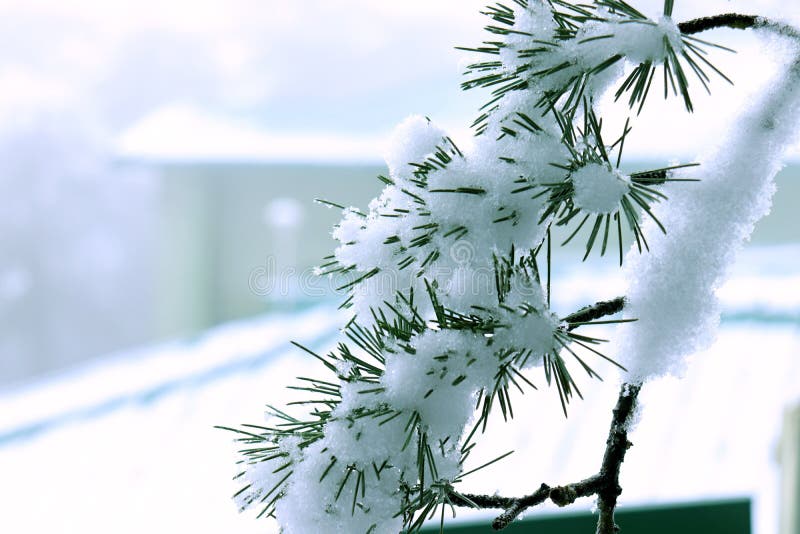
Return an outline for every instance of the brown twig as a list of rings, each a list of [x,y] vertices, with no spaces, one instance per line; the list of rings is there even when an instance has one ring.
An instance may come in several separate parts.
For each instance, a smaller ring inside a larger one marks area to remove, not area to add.
[[[678,27],[681,33],[689,35],[720,28],[740,29],[744,30],[756,26],[761,18],[756,16],[730,13],[712,16],[699,18],[680,23],[679,22]]]
[[[599,515],[597,529],[597,534],[613,534],[618,530],[614,521],[614,514],[618,497],[622,491],[619,482],[620,470],[628,448],[632,445],[628,438],[628,424],[635,409],[638,395],[642,384],[623,384],[618,399],[617,404],[613,411],[613,416],[600,473],[604,483],[597,493]]]
[[[564,318],[564,322],[568,323],[568,330],[572,330],[584,323],[596,320],[606,316],[621,312],[625,303],[624,297],[618,297],[612,300],[598,302],[590,306],[586,306]]]
[[[684,35],[690,35],[721,28],[736,29],[744,30],[754,28],[760,28],[769,29],[780,34],[796,39],[800,39],[800,32],[797,28],[781,22],[758,16],[731,13],[699,18],[677,24],[679,29]]]
[[[579,482],[553,487],[543,483],[534,493],[523,497],[515,498],[482,495],[464,494],[463,499],[454,495],[452,501],[454,505],[484,508],[503,508],[503,512],[493,520],[492,527],[496,530],[501,530],[507,527],[525,510],[543,503],[548,499],[557,505],[562,507],[574,503],[578,498],[597,495],[599,513],[597,534],[614,534],[617,528],[614,522],[614,513],[618,497],[622,490],[619,483],[620,470],[627,451],[631,444],[628,440],[628,432],[627,425],[635,409],[637,397],[641,388],[640,384],[624,384],[621,389],[613,415],[601,468],[598,473]]]

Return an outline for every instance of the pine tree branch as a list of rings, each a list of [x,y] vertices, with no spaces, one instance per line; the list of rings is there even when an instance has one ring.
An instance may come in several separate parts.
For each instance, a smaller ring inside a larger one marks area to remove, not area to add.
[[[455,494],[451,496],[452,504],[459,506],[485,508],[503,508],[503,512],[492,521],[493,530],[501,530],[507,528],[523,511],[549,500],[561,507],[574,503],[578,498],[597,495],[599,512],[597,534],[615,534],[618,529],[613,519],[618,497],[622,491],[619,482],[620,469],[627,451],[631,444],[628,438],[628,424],[634,411],[641,384],[623,384],[613,414],[601,468],[597,474],[578,482],[556,487],[551,487],[544,483],[532,494],[517,498],[483,495],[463,494],[463,498]]]
[[[484,508],[503,508],[503,512],[492,521],[493,530],[502,530],[512,523],[521,513],[548,500],[561,507],[569,505],[579,498],[593,495],[597,495],[598,519],[596,534],[616,534],[619,529],[614,520],[618,497],[623,492],[619,482],[621,467],[628,449],[632,444],[628,439],[628,424],[635,410],[638,397],[642,384],[622,384],[613,414],[600,471],[596,474],[579,482],[555,487],[543,483],[533,494],[518,498],[465,494],[461,496],[453,495],[452,501],[454,505]],[[800,40],[800,31],[785,24],[758,16],[730,13],[696,19],[677,24],[682,34],[691,35],[719,28],[743,29],[766,28],[786,36]],[[620,312],[625,304],[625,297],[619,297],[609,301],[602,301],[581,309],[565,318],[568,330],[572,330],[581,324]]]
[[[492,526],[495,531],[505,529],[522,513],[529,508],[542,504],[548,500],[561,507],[574,503],[578,498],[596,495],[598,511],[596,534],[616,534],[619,530],[614,518],[618,498],[622,491],[619,481],[621,467],[627,451],[633,445],[628,439],[628,426],[635,411],[642,384],[623,383],[613,413],[601,466],[598,473],[578,482],[554,487],[544,483],[532,494],[516,498],[493,495],[451,494],[451,501],[455,506],[475,507],[486,509],[504,509],[493,521]],[[757,16],[729,13],[686,21],[677,25],[682,34],[691,35],[719,28],[742,29],[763,28],[800,41],[800,31],[790,25]],[[564,318],[569,332],[581,325],[621,311],[625,304],[624,296],[607,301],[602,301],[583,308]]]

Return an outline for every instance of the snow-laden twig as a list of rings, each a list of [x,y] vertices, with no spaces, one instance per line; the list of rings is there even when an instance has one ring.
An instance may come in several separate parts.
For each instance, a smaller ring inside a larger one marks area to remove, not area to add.
[[[623,384],[614,410],[602,463],[598,473],[578,482],[552,487],[544,483],[532,494],[516,498],[497,496],[466,494],[461,498],[454,496],[453,502],[460,506],[484,508],[503,508],[503,512],[493,520],[492,527],[496,530],[506,529],[523,511],[549,500],[561,507],[572,504],[579,498],[596,495],[599,515],[598,519],[597,534],[614,534],[617,530],[614,517],[618,497],[622,491],[619,481],[621,467],[631,443],[628,439],[628,424],[635,410],[639,392],[641,388],[641,384]]]

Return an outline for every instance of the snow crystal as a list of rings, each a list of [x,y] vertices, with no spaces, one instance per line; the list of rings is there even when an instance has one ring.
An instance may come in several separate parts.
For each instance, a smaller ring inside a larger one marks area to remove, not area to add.
[[[570,178],[574,186],[575,192],[573,199],[575,207],[579,208],[589,213],[600,214],[612,213],[618,210],[621,199],[630,190],[630,179],[622,173],[608,168],[604,165],[596,163],[589,163],[571,174]]]
[[[302,461],[293,466],[294,471],[285,495],[277,502],[277,514],[282,520],[282,532],[289,534],[356,532],[367,532],[374,524],[379,533],[400,532],[403,520],[394,516],[397,509],[398,489],[400,482],[397,470],[390,468],[384,470],[378,478],[371,466],[364,470],[364,484],[368,488],[363,497],[357,496],[355,481],[357,474],[353,474],[352,467],[344,462],[333,461],[326,441],[315,442],[306,450]],[[360,452],[368,453],[370,449],[361,445]],[[353,505],[357,497],[360,506]],[[343,484],[346,478],[351,483]]]
[[[652,62],[656,66],[668,58],[667,42],[679,57],[684,48],[677,24],[669,17],[662,17],[658,22],[626,18],[602,9],[598,13],[602,18],[584,23],[579,29],[574,39],[559,42],[558,46],[547,44],[553,42],[553,36],[558,26],[546,2],[531,2],[526,9],[516,13],[512,32],[505,40],[505,46],[499,50],[500,60],[509,72],[526,71],[534,94],[562,88],[584,73],[592,72],[593,76],[586,80],[586,93],[601,94],[622,74],[623,61],[610,61],[616,56],[626,57],[632,63]],[[536,53],[531,53],[531,41],[537,42]]]
[[[413,355],[399,353],[387,358],[386,371],[382,379],[389,400],[393,406],[418,412],[427,426],[438,439],[452,438],[456,443],[472,415],[475,395],[479,389],[491,387],[500,363],[493,355],[491,350],[486,350],[487,341],[479,335],[470,332],[448,331],[431,331],[423,334],[415,340],[415,351]]]
[[[553,167],[549,163],[566,159],[566,151],[556,135],[546,132],[523,134],[498,144],[481,138],[468,154],[454,154],[449,163],[426,174],[423,188],[407,182],[412,175],[399,176],[399,171],[391,172],[392,179],[404,181],[404,185],[387,185],[379,197],[371,203],[367,216],[353,210],[346,210],[333,235],[340,243],[334,254],[340,265],[357,267],[356,277],[377,270],[377,274],[359,282],[353,290],[353,309],[360,318],[369,320],[370,310],[381,306],[399,291],[425,293],[423,274],[441,288],[447,288],[442,297],[445,303],[463,310],[495,304],[493,264],[495,254],[505,255],[514,246],[527,250],[537,247],[544,239],[545,229],[537,223],[546,199],[536,191],[525,194],[512,194],[520,185],[521,178],[528,183],[554,179]],[[432,149],[429,122],[409,119],[397,137],[402,146],[397,152],[408,154],[407,146],[421,147],[417,153],[424,154]],[[412,130],[417,131],[422,140],[413,139]],[[433,221],[437,231],[428,234]],[[397,267],[407,257],[408,265]],[[390,170],[396,162],[388,158]],[[440,139],[443,132],[437,130],[435,136]]]
[[[683,49],[683,45],[680,31],[676,23],[669,17],[662,17],[656,25],[649,21],[637,23],[616,24],[614,28],[614,47],[627,57],[632,63],[643,63],[649,60],[655,64],[663,63],[667,56],[666,41],[677,55],[680,55]]]
[[[437,145],[441,145],[446,133],[426,118],[418,115],[412,115],[399,124],[392,133],[388,146],[385,152],[384,157],[391,173],[395,177],[406,177],[415,170],[410,164],[422,161],[427,156],[435,151]]]
[[[543,2],[529,2],[527,9],[516,11],[512,32],[506,38],[505,42],[506,46],[500,49],[500,57],[504,64],[511,68],[524,66],[528,61],[519,58],[519,51],[529,49],[532,40],[546,41],[551,39],[558,26],[549,7]]]
[[[499,364],[490,351],[483,350],[488,341],[471,332],[429,331],[416,338],[414,352],[408,352],[399,347],[387,354],[386,371],[381,380],[382,389],[341,380],[343,400],[324,427],[324,437],[305,449],[299,449],[297,440],[289,444],[282,438],[280,449],[295,448],[288,456],[292,461],[290,481],[277,505],[278,516],[285,532],[318,532],[322,533],[365,532],[373,526],[380,533],[399,532],[403,521],[393,516],[402,505],[401,481],[412,481],[417,476],[416,445],[408,445],[406,424],[410,416],[416,414],[431,443],[438,444],[431,452],[436,462],[438,480],[453,480],[461,473],[460,439],[472,415],[475,396],[478,390],[489,386],[495,378]],[[276,470],[272,466],[251,468],[248,480],[258,480],[256,495],[262,498],[284,475],[284,469]],[[353,417],[358,409],[389,405],[401,415],[378,425],[368,417]]]
[[[558,318],[551,312],[538,312],[520,313],[516,316],[510,316],[508,328],[496,336],[500,343],[506,341],[506,336],[512,338],[507,341],[509,345],[521,350],[528,349],[533,349],[533,354],[536,358],[530,360],[530,364],[541,362],[541,357],[548,352],[555,352],[557,348],[554,339],[554,334],[559,324]]]

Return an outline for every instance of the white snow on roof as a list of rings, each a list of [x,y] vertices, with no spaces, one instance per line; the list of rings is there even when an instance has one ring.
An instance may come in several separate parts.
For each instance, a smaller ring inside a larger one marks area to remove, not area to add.
[[[269,132],[262,127],[240,120],[215,115],[186,106],[169,106],[151,113],[122,134],[117,141],[117,154],[123,157],[157,160],[228,161],[290,161],[319,162],[379,162],[380,141],[369,135],[351,136],[333,133],[298,134]]]
[[[231,478],[235,469],[231,435],[212,426],[259,422],[265,402],[281,405],[292,399],[284,388],[295,376],[322,373],[313,359],[287,344],[292,339],[321,351],[333,345],[345,318],[331,304],[302,311],[279,313],[222,327],[190,341],[117,355],[43,381],[0,394],[0,531],[18,533],[275,532],[275,523],[238,514],[229,496],[237,489]],[[631,437],[634,444],[622,469],[623,505],[747,496],[754,498],[756,534],[765,534],[777,531],[777,467],[775,453],[784,406],[800,399],[800,246],[753,250],[744,255],[729,285],[722,289],[726,320],[716,346],[694,357],[684,380],[666,379],[649,383],[642,391],[643,417]],[[463,491],[527,494],[541,482],[564,483],[590,475],[599,465],[616,390],[616,378],[610,366],[598,366],[606,383],[578,379],[586,400],[573,403],[568,421],[562,417],[555,392],[546,389],[542,375],[533,376],[540,391],[515,397],[515,422],[494,421],[473,459],[475,466],[513,448],[514,456],[467,479]],[[554,280],[554,295],[569,295],[555,306],[565,310],[612,295],[619,281],[589,285],[574,275]]]

